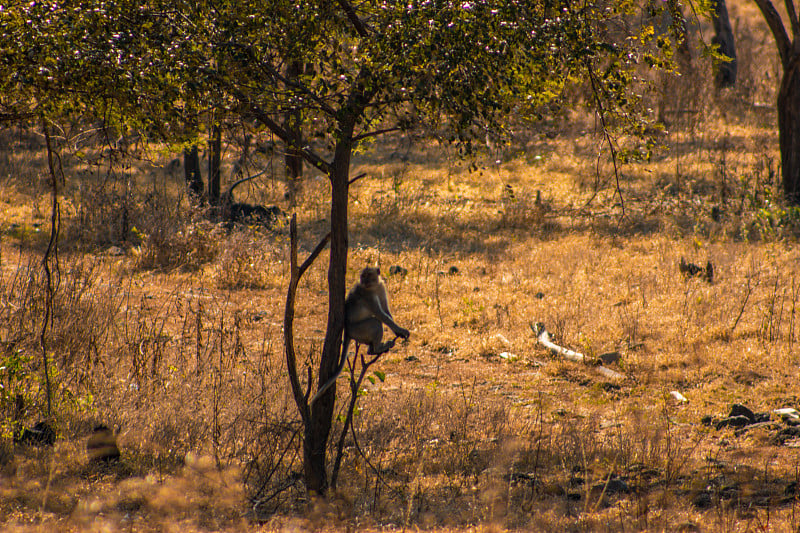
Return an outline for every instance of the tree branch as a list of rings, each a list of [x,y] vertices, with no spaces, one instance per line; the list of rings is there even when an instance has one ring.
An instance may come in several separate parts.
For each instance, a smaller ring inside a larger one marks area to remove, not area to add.
[[[600,85],[596,79],[595,74],[590,63],[586,60],[586,67],[589,77],[598,112],[601,122],[604,138],[608,144],[613,164],[616,183],[616,192],[619,196],[622,213],[623,218],[625,215],[625,206],[624,199],[619,180],[619,170],[616,150],[614,145],[606,123],[606,113],[600,95]]]
[[[291,134],[266,113],[239,91],[234,95],[245,105],[252,116],[261,122],[283,141],[291,147],[297,150],[300,155],[313,166],[327,175],[331,173],[331,165],[319,156],[305,147],[294,146],[292,143],[293,138]]]
[[[789,20],[790,25],[792,29],[792,34],[795,40],[800,36],[800,24],[794,4],[793,0],[785,0],[785,4]]]
[[[330,232],[324,237],[300,267],[297,263],[297,232],[296,213],[290,220],[290,279],[285,308],[284,323],[284,331],[285,353],[290,383],[293,395],[304,425],[307,426],[310,416],[308,398],[310,386],[304,394],[302,389],[297,371],[293,334],[294,306],[297,288],[301,277],[319,255],[330,240]],[[309,372],[309,384],[311,376]]]
[[[361,173],[348,181],[348,186],[351,185],[358,180],[359,180],[367,176],[367,173]]]
[[[780,15],[775,8],[771,0],[754,0],[764,17],[774,36],[783,67],[786,69],[789,64],[791,56],[791,41],[788,35]]]
[[[344,11],[350,21],[353,25],[360,37],[364,38],[368,37],[368,29],[358,16],[350,3],[346,0],[337,0],[337,2]]]
[[[356,142],[363,140],[367,138],[377,136],[395,131],[400,131],[402,128],[398,126],[394,126],[394,127],[371,131],[360,134],[353,137],[353,141]]]

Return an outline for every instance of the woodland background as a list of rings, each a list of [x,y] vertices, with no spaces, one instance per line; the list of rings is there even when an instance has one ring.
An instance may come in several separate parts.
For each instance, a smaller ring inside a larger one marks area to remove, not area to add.
[[[621,133],[612,158],[600,115],[580,104],[534,121],[512,123],[508,140],[483,139],[471,154],[429,130],[409,128],[376,138],[356,150],[350,163],[349,204],[347,282],[352,284],[363,266],[379,264],[386,279],[395,319],[413,334],[377,362],[360,385],[336,486],[323,498],[308,492],[303,480],[303,425],[287,379],[283,327],[290,268],[289,214],[297,216],[301,261],[330,230],[330,178],[307,165],[298,180],[287,179],[287,150],[276,135],[232,122],[217,134],[213,125],[197,125],[202,135],[177,145],[76,122],[51,120],[44,129],[36,119],[3,122],[0,134],[0,407],[3,413],[0,449],[0,523],[9,530],[171,530],[380,529],[628,531],[798,531],[798,425],[773,410],[800,407],[797,387],[800,211],[783,197],[775,104],[783,69],[772,36],[754,2],[728,3],[738,57],[736,86],[720,89],[714,83],[714,61],[696,46],[712,34],[707,20],[690,26],[691,70],[659,74],[643,102],[664,125],[645,132],[651,142]],[[319,366],[327,318],[327,248],[299,281],[294,318],[295,347],[301,376]],[[116,429],[121,461],[99,466],[86,461],[86,440],[98,422]],[[334,459],[350,405],[347,375],[339,379],[328,458]],[[557,343],[587,355],[587,363],[573,363],[542,348],[530,326],[542,321]],[[53,447],[16,444],[21,430],[47,419],[58,435]],[[215,168],[220,177],[218,206],[200,202]],[[684,275],[680,260],[714,268],[713,280]],[[748,407],[756,419],[726,423],[734,403]],[[235,200],[223,194],[239,177],[264,172],[234,189]],[[591,92],[577,86],[565,98],[585,103]],[[276,208],[266,219],[248,218],[257,206]],[[58,230],[55,262],[51,237],[54,211]],[[618,375],[598,372],[599,360]]]

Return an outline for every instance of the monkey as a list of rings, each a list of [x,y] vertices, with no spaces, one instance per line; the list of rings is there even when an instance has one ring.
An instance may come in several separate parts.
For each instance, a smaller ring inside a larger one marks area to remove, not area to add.
[[[310,402],[311,405],[334,383],[343,369],[347,360],[350,341],[356,341],[356,355],[360,344],[366,344],[368,348],[367,354],[378,356],[390,350],[395,344],[397,337],[406,339],[411,335],[408,330],[397,325],[392,316],[389,306],[386,288],[380,275],[380,269],[376,267],[367,267],[362,270],[359,281],[352,287],[345,301],[345,320],[343,344],[340,359],[336,370],[331,378],[319,389]],[[395,338],[383,343],[383,324],[387,325],[395,333]]]
[[[87,441],[87,455],[90,463],[108,463],[120,459],[120,453],[115,434],[109,427],[104,424],[99,424],[94,427],[92,434]]]
[[[382,343],[384,323],[395,333],[396,337],[408,338],[410,334],[408,330],[397,325],[393,319],[389,306],[386,287],[380,275],[380,269],[367,267],[361,271],[359,282],[355,284],[349,293],[345,301],[345,335],[343,345],[342,356],[346,356],[350,341],[368,345],[368,355],[379,355],[394,347],[394,340]]]

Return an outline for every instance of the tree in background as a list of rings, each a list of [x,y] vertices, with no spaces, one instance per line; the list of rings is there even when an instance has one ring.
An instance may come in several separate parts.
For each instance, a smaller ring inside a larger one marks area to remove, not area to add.
[[[800,22],[793,0],[785,0],[786,14],[792,33],[790,38],[782,18],[770,0],[754,0],[759,8],[771,31],[775,40],[783,69],[783,74],[777,100],[779,135],[779,145],[781,160],[783,189],[787,200],[794,205],[800,205]]]
[[[725,88],[735,86],[737,74],[737,62],[734,35],[729,19],[728,11],[725,0],[714,0],[711,14],[715,35],[711,43],[719,46],[716,51],[729,59],[728,61],[721,61],[716,65],[715,84],[716,88]]]
[[[526,0],[413,0],[406,2],[327,0],[244,0],[176,2],[124,0],[113,3],[87,1],[68,6],[44,1],[6,8],[0,26],[0,107],[15,112],[96,116],[144,132],[151,138],[184,143],[196,133],[192,128],[208,110],[258,122],[285,143],[290,153],[328,176],[330,187],[330,245],[327,329],[315,376],[304,385],[287,347],[292,392],[304,425],[304,477],[308,490],[323,494],[329,485],[326,453],[333,421],[336,387],[331,387],[310,406],[313,381],[320,387],[331,378],[339,361],[344,321],[348,242],[348,206],[351,156],[358,147],[384,133],[405,130],[421,124],[435,130],[467,156],[488,139],[502,140],[522,118],[539,119],[564,107],[585,104],[596,110],[616,164],[613,131],[641,133],[644,129],[637,69],[669,66],[671,43],[646,26],[632,33],[626,21],[637,7],[626,0],[609,0],[597,3]],[[591,96],[585,101],[566,100],[565,88],[582,84]]]

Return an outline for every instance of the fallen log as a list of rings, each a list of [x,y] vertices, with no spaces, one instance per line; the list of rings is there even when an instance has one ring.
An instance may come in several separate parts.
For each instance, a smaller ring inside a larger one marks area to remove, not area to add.
[[[552,342],[543,322],[529,323],[531,329],[536,336],[539,343],[547,348],[552,352],[570,361],[592,365],[594,369],[606,378],[617,380],[624,379],[625,375],[608,368],[602,365],[599,360],[560,346]]]

